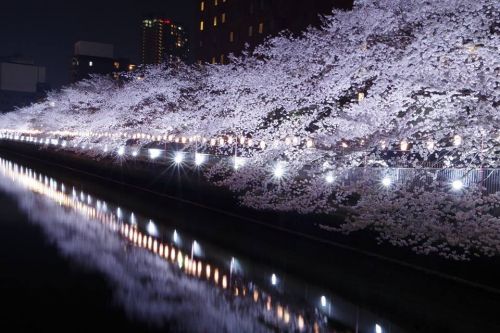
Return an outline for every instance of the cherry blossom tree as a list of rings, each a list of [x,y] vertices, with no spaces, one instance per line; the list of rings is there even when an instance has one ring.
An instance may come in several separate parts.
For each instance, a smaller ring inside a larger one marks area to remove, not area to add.
[[[2,128],[108,132],[127,132],[211,137],[230,136],[254,140],[254,147],[237,144],[214,147],[186,143],[186,151],[202,150],[222,156],[239,156],[247,158],[245,165],[237,171],[224,159],[204,169],[207,180],[234,191],[243,204],[256,208],[313,213],[344,212],[347,217],[342,225],[324,226],[325,230],[351,231],[372,227],[379,231],[381,240],[412,247],[420,253],[437,253],[457,259],[467,258],[472,254],[497,254],[500,242],[497,238],[499,195],[483,190],[484,178],[452,193],[449,184],[439,178],[438,170],[455,169],[470,171],[481,169],[498,170],[500,149],[499,74],[500,4],[493,0],[445,0],[441,1],[366,0],[356,1],[353,11],[335,11],[324,19],[321,29],[310,28],[298,37],[285,32],[238,57],[232,56],[230,65],[176,66],[153,66],[128,74],[120,82],[100,75],[48,94],[47,100],[2,116],[0,122]],[[418,171],[417,180],[396,182],[389,192],[380,190],[380,179],[388,167],[407,167]],[[73,141],[108,145],[115,148],[125,144],[121,139],[77,137]],[[278,163],[284,172],[283,177],[273,177],[272,170]],[[136,144],[150,144],[150,140],[140,139]],[[345,181],[355,172],[357,181]],[[476,235],[473,241],[467,239],[469,231]],[[490,231],[487,239],[476,234]],[[467,182],[467,172],[460,178]],[[385,168],[366,167],[375,164]]]

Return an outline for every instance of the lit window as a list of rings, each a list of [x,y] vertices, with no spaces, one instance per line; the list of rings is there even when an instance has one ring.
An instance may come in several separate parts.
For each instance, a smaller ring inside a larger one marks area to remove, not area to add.
[[[200,11],[202,11],[203,12],[205,8],[205,5],[203,0],[200,5]]]
[[[93,62],[91,61],[89,61],[89,67],[92,67],[93,66]]]
[[[214,5],[217,6],[218,4],[218,0],[214,0]]]
[[[204,29],[204,21],[200,21],[200,31],[203,31]]]
[[[231,31],[229,35],[229,40],[230,42],[234,42],[234,32]]]
[[[217,26],[217,16],[215,16],[213,20],[213,26]]]
[[[225,58],[224,54],[221,54],[220,59],[220,63],[223,64],[224,64]]]
[[[223,13],[221,15],[221,23],[225,23],[226,19],[226,15],[227,14]]]
[[[262,35],[264,27],[264,23],[259,23],[258,31],[260,35],[261,33]]]
[[[253,26],[249,26],[248,33],[249,36],[251,37],[253,34]]]

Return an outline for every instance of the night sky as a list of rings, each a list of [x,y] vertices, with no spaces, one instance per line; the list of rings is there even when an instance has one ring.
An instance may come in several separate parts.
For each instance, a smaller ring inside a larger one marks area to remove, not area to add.
[[[52,88],[57,88],[69,82],[69,66],[75,42],[81,40],[109,43],[115,45],[115,57],[121,57],[128,58],[137,63],[139,59],[140,33],[140,23],[143,15],[158,14],[184,24],[189,30],[189,25],[192,21],[193,0],[87,0],[83,1],[63,0],[2,0],[0,6],[0,57],[20,55],[34,59],[36,64],[47,67],[47,79]]]

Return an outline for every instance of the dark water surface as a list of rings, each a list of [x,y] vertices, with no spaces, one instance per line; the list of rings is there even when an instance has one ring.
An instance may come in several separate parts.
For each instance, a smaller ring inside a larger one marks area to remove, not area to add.
[[[153,209],[141,200],[141,194],[110,188],[68,172],[39,164],[0,156],[0,286],[2,305],[2,324],[12,326],[15,331],[61,330],[86,332],[106,329],[125,332],[163,331],[182,332],[274,332],[279,331],[336,332],[433,332],[500,331],[500,319],[497,315],[500,297],[495,286],[475,287],[388,263],[358,258],[333,248],[315,258],[309,254],[312,248],[287,236],[270,242],[266,230],[258,230],[243,237],[234,230],[240,222],[206,212],[199,208],[167,202]],[[201,225],[214,225],[212,232],[224,236],[227,242],[217,241],[202,229]],[[314,275],[324,275],[315,280]]]

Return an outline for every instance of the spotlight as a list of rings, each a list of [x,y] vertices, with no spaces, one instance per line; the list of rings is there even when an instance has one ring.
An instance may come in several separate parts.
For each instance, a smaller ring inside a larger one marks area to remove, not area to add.
[[[117,153],[119,156],[123,156],[125,153],[125,147],[119,147],[117,151]]]
[[[173,235],[173,242],[178,245],[180,244],[180,238],[176,230],[174,230]]]
[[[158,236],[158,230],[156,226],[152,220],[149,220],[147,227],[147,231],[149,235],[154,236]]]
[[[155,159],[159,157],[160,157],[161,153],[161,150],[159,149],[149,149],[149,154],[151,159]]]
[[[334,178],[332,174],[330,173],[328,174],[327,174],[325,178],[326,182],[330,184],[334,182]]]
[[[206,155],[204,154],[199,153],[195,153],[195,165],[197,166],[201,166],[204,162],[205,164],[206,159]]]
[[[174,163],[178,165],[182,163],[184,159],[184,156],[182,152],[176,152],[174,156]]]
[[[387,177],[384,177],[382,180],[382,185],[385,187],[389,187],[391,184],[392,183],[391,178]]]
[[[283,166],[282,163],[278,162],[275,167],[274,170],[274,177],[278,179],[281,179],[284,175],[285,171]]]
[[[463,187],[463,182],[460,180],[454,180],[452,183],[452,188],[457,191],[462,189]]]
[[[271,277],[271,283],[273,286],[277,285],[278,281],[277,280],[277,276],[273,273]]]

